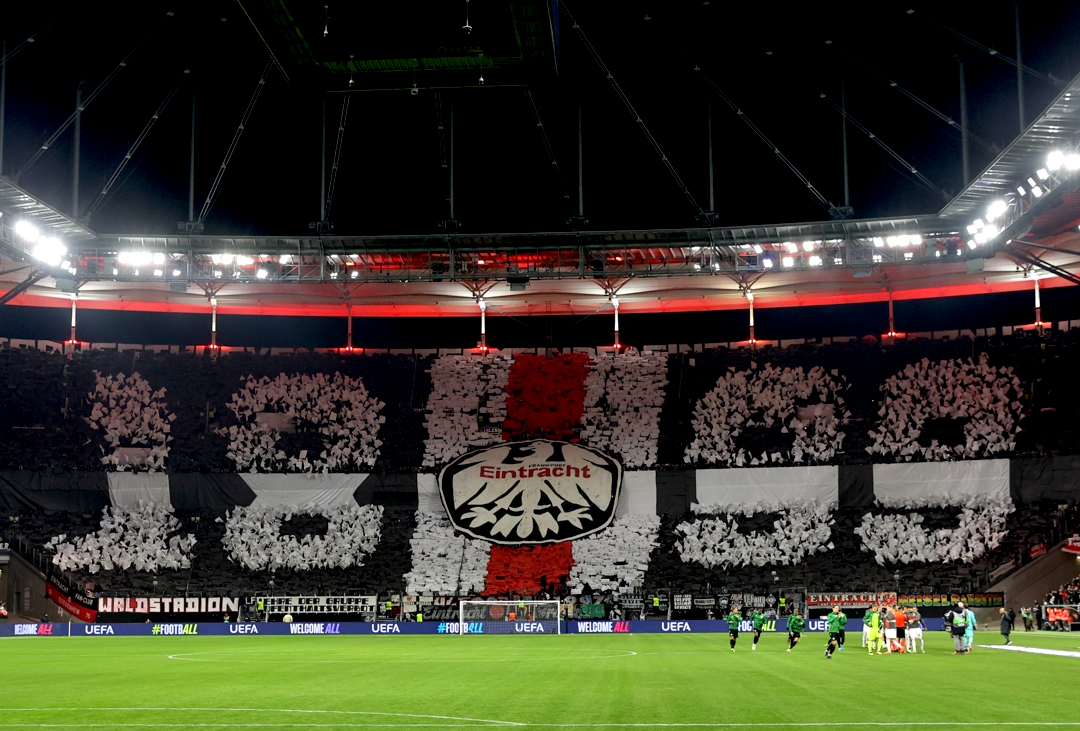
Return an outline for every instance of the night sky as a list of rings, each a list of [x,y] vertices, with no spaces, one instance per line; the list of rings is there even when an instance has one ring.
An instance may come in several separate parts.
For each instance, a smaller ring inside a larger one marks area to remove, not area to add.
[[[574,1],[568,6],[696,199],[707,209],[706,108],[712,98],[718,224],[742,225],[828,219],[828,213],[724,103],[707,89],[681,54],[698,63],[832,203],[842,204],[841,116],[819,98],[819,90],[838,102],[844,77],[849,112],[950,195],[962,188],[959,134],[841,53],[850,53],[959,122],[957,53],[966,55],[971,133],[1002,149],[1018,132],[1016,69],[939,29],[931,20],[1016,57],[1013,2],[805,4],[796,10],[777,3]],[[269,56],[236,2],[148,2],[136,3],[8,3],[1,28],[10,49],[60,16],[59,22],[8,62],[4,176],[19,170],[71,111],[80,78],[88,95],[153,28],[140,51],[83,113],[81,207],[86,209],[185,67],[192,72],[129,165],[117,190],[88,223],[94,231],[170,235],[187,215],[187,180],[192,89],[197,94],[197,213]],[[576,204],[577,102],[584,106],[585,212],[591,229],[693,226],[695,212],[562,16],[559,68],[536,81],[533,91],[572,200]],[[353,94],[331,217],[339,234],[426,233],[447,217],[432,91],[370,92]],[[466,232],[564,229],[568,212],[521,89],[490,88],[500,80],[494,70],[484,74],[489,87],[442,92],[444,104],[454,103],[456,130],[457,217]],[[260,96],[205,227],[210,234],[301,234],[318,218],[321,90],[297,77],[291,85],[274,71]],[[447,22],[457,2],[402,2],[348,15],[350,22],[337,24],[333,0],[327,40],[316,30],[306,33],[317,55],[384,53],[397,46],[406,57],[417,32],[441,39],[442,46],[483,45],[485,13],[505,12],[505,2],[472,0],[474,38],[465,38],[458,21]],[[849,126],[852,204],[859,218],[937,212],[946,200],[909,177],[860,131]],[[1080,71],[1080,7],[1074,2],[1021,3],[1024,64],[1066,81]],[[69,130],[18,183],[61,211],[69,212],[72,134]],[[1051,83],[1026,75],[1026,120],[1030,122],[1059,92]],[[326,104],[331,154],[342,96],[331,93]],[[977,175],[997,153],[972,141],[972,172]],[[322,26],[297,6],[302,27]]]

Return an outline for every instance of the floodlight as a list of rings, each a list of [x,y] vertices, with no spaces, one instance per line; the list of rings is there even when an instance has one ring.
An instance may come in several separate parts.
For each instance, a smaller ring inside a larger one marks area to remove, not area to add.
[[[1035,187],[1037,184],[1033,178],[1029,177],[1027,180],[1029,186]]]
[[[152,260],[153,264],[159,266],[165,263],[165,253],[154,253],[152,256]]]
[[[257,279],[265,279],[269,276],[267,270],[263,269],[259,269],[256,273]]]
[[[794,263],[794,259],[791,257],[782,257],[782,267],[791,267]]]
[[[159,269],[155,269],[153,273],[155,277],[159,277],[163,276],[163,270]]]
[[[172,270],[172,275],[173,277],[177,277],[181,276],[181,270],[177,269],[173,269],[175,270]]]
[[[879,237],[874,237],[873,240],[875,247],[883,247],[885,244],[884,239]]]
[[[992,221],[1004,213],[1008,209],[1008,204],[1003,200],[1000,199],[993,202],[989,207],[986,216],[987,220]]]
[[[803,247],[804,251],[808,252],[813,251],[815,242],[811,241],[803,242]]]
[[[878,263],[882,262],[882,256],[879,254],[873,254],[872,256],[872,260],[874,263]]]
[[[835,257],[834,260],[834,265],[841,266],[844,262],[843,258],[839,257]]]
[[[214,277],[217,278],[221,278],[222,276],[222,271],[220,270],[215,270],[214,273]]]
[[[795,253],[798,249],[798,245],[792,242],[784,242],[784,246],[787,251],[791,253]]]
[[[1049,176],[1048,172],[1045,168],[1041,168],[1035,172],[1037,176],[1040,180],[1047,180]]]
[[[984,222],[980,219],[975,219],[977,220],[973,221],[973,226],[977,229],[975,230],[980,230],[985,226]]]
[[[148,252],[134,251],[122,252],[117,256],[117,261],[121,264],[132,266],[143,266],[151,264],[153,260],[153,255]]]
[[[358,276],[359,272],[354,270],[351,274],[351,278],[354,279],[358,278]]]
[[[809,259],[809,266],[819,266],[823,263],[821,257],[817,256],[811,256]]]
[[[764,258],[761,263],[763,268],[769,269],[773,267],[773,260],[768,258]]]
[[[26,221],[22,220],[16,223],[15,228],[16,233],[28,240],[35,241],[39,238],[39,233],[37,228],[32,224]]]
[[[908,252],[904,252],[904,259],[905,261],[909,261],[913,259],[914,253],[909,251]]]
[[[983,230],[983,234],[987,236],[988,238],[992,238],[998,234],[999,230],[997,226],[992,224],[988,224]]]
[[[753,244],[753,249],[756,254],[762,254],[764,249],[763,250],[763,246],[759,244],[755,244],[754,246]]]
[[[239,266],[249,266],[254,264],[254,259],[249,256],[237,255],[235,258],[236,264]]]
[[[702,266],[698,263],[694,263],[693,266],[694,270],[696,271],[700,271],[701,267]]]
[[[1026,195],[1027,191],[1026,190],[1023,186],[1018,186],[1017,188],[1017,192],[1022,196]]]
[[[1054,151],[1048,154],[1046,165],[1050,171],[1055,171],[1059,169],[1064,162],[1064,155],[1059,151]]]
[[[969,240],[968,239],[967,244],[970,249],[975,249],[977,245],[975,240]],[[959,252],[958,250],[958,254],[959,256]]]
[[[1080,154],[1072,153],[1064,158],[1064,163],[1067,169],[1072,170],[1080,169]]]
[[[1034,197],[1037,198],[1042,197],[1043,191],[1041,187],[1036,185],[1032,187],[1031,191]]]
[[[981,232],[975,235],[974,240],[977,244],[981,245],[986,243],[988,239],[985,233]]]
[[[36,259],[50,266],[59,266],[64,257],[67,249],[58,239],[41,236],[33,246],[30,253]]]

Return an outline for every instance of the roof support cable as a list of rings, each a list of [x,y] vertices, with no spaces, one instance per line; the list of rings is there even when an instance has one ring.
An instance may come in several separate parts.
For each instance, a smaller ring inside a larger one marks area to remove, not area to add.
[[[452,187],[451,172],[449,167],[448,154],[448,143],[444,120],[443,109],[442,96],[440,92],[436,91],[434,95],[436,123],[440,158],[440,163],[444,178],[444,183],[448,192],[446,200],[449,207],[450,203],[449,191]],[[448,220],[453,218],[452,210],[448,216]]]
[[[41,39],[42,36],[68,15],[75,6],[74,4],[35,33],[26,38],[24,41],[7,53],[2,60],[4,62],[10,61],[15,56],[31,44]]]
[[[539,134],[548,157],[551,169],[556,179],[566,207],[569,212],[568,216],[572,218],[577,212],[573,207],[552,146],[544,128],[536,103],[531,91],[526,87],[524,94],[530,105]]]
[[[959,134],[960,124],[913,93],[902,87],[898,83],[852,54],[842,49],[838,49],[842,54],[867,71],[880,79],[951,127]],[[983,147],[996,153],[1000,151],[999,147],[978,137],[969,131],[967,134],[968,138],[983,146]],[[832,44],[831,40],[825,43]]]
[[[842,107],[831,100],[821,90],[817,90],[819,97],[844,117],[854,126],[865,134],[895,160],[903,166],[905,172],[917,179],[925,187],[948,200],[949,196],[916,168],[897,153],[866,127],[859,122]]]
[[[1002,53],[991,47],[982,44],[967,36],[944,25],[924,15],[918,16],[926,22],[984,52],[1009,64],[1015,68],[1019,65],[1016,60]],[[1063,87],[1065,82],[1049,74],[1045,74],[1021,63],[1019,66],[1024,72],[1058,88]],[[905,11],[909,15],[915,14],[915,9],[909,8]]]
[[[238,145],[239,141],[271,70],[274,66],[274,61],[271,57],[267,62],[261,74],[258,82],[245,111],[239,126],[234,135],[221,165],[218,170],[199,215],[198,222],[203,223],[216,199],[223,181],[227,167]]]
[[[160,28],[164,21],[175,14],[169,10],[159,21],[119,63],[107,77],[87,96],[83,98],[82,103],[42,145],[15,176],[14,181],[18,182],[19,177],[33,166],[41,157],[55,142],[64,131],[73,123],[80,112],[85,110],[108,85],[130,62],[150,37]]]
[[[640,115],[632,105],[629,99],[605,64],[564,2],[560,2],[560,6],[564,14],[570,19],[573,29],[576,30],[583,44],[609,82],[619,98],[627,109],[641,130],[684,195],[700,217],[706,218],[705,212],[695,199],[687,186],[682,180],[655,138],[644,123]]]
[[[1080,277],[1073,273],[1059,266],[1052,264],[1033,254],[1027,252],[1015,251],[1009,253],[1014,257],[1031,265],[1053,274],[1074,284],[1080,285]]]
[[[329,183],[328,184],[326,196],[326,204],[324,214],[324,220],[329,221],[332,202],[335,185],[339,168],[344,136],[346,127],[347,116],[351,98],[351,95],[344,95],[344,97],[339,124]]]
[[[149,134],[152,128],[190,73],[189,69],[185,69],[152,116],[103,187],[96,198],[86,210],[82,220],[88,221],[104,204],[111,191],[113,186],[141,144]]]
[[[724,91],[711,77],[700,68],[670,35],[665,33],[666,40],[676,51],[683,60],[699,77],[743,122],[776,156],[798,179],[817,203],[827,210],[832,211],[837,207],[827,199],[795,165]]]

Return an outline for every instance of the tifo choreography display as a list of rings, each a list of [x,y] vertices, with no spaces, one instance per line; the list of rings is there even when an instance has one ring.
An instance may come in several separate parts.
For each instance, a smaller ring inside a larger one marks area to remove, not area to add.
[[[517,611],[515,619],[570,633],[567,621],[720,621],[734,606],[757,607],[781,627],[796,607],[814,629],[817,590],[837,589],[855,596],[855,609],[900,579],[902,593],[942,608],[1022,565],[1015,555],[1076,520],[1055,501],[1057,482],[991,431],[966,431],[972,423],[1018,424],[1007,419],[1024,387],[1002,362],[1016,356],[988,349],[973,360],[950,358],[952,343],[898,349],[878,371],[936,384],[943,378],[980,379],[987,388],[937,389],[946,406],[919,423],[938,445],[956,437],[1005,456],[936,462],[880,452],[878,419],[893,424],[888,409],[859,402],[874,374],[857,363],[866,354],[859,345],[818,349],[826,364],[804,368],[799,351],[775,353],[779,364],[760,363],[754,355],[716,351],[688,354],[487,354],[421,358],[413,356],[222,358],[208,366],[215,379],[231,373],[246,386],[214,414],[214,434],[224,437],[244,423],[271,450],[246,472],[185,471],[175,457],[192,454],[187,434],[171,425],[192,423],[185,390],[200,384],[198,377],[172,380],[173,355],[144,359],[137,374],[103,380],[111,355],[86,353],[73,360],[72,389],[86,372],[94,389],[87,395],[89,447],[112,419],[134,418],[145,426],[100,448],[128,449],[125,463],[99,462],[106,471],[79,474],[87,489],[73,492],[55,472],[48,482],[0,469],[0,496],[8,504],[60,511],[47,520],[33,508],[4,523],[17,551],[39,561],[50,575],[48,596],[78,619],[112,622],[143,618],[199,623],[207,617],[336,621],[439,620],[467,628],[478,621],[459,617],[459,600],[561,600],[558,615],[546,620]],[[707,425],[711,435],[744,446],[725,464],[695,453]],[[415,412],[416,394],[385,373],[427,374],[427,409]],[[239,443],[214,437],[197,448],[228,469]],[[137,434],[163,433],[166,452],[142,459]],[[300,364],[329,371],[301,377],[260,375]],[[329,459],[361,444],[374,451],[360,463]],[[811,451],[812,435],[836,437],[832,451]],[[669,387],[671,373],[679,372],[681,387]],[[649,407],[638,398],[643,378]]]

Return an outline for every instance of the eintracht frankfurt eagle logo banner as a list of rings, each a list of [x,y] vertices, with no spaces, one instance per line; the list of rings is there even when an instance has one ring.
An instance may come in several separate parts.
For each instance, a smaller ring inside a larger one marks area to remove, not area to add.
[[[613,519],[622,483],[622,467],[616,460],[596,450],[577,444],[543,439],[502,444],[461,456],[446,466],[439,475],[440,494],[452,524],[459,531],[472,537],[504,545],[529,545],[573,540],[604,530]]]

